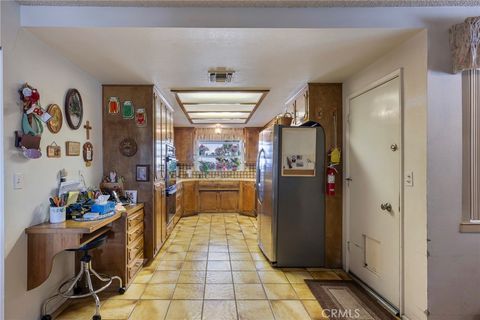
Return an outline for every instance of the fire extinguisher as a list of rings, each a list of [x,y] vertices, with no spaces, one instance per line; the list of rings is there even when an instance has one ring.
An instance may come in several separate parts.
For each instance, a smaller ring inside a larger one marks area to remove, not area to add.
[[[326,195],[330,196],[334,196],[335,194],[335,181],[336,177],[335,177],[338,172],[335,168],[334,166],[328,166],[327,169],[327,180],[326,191]]]

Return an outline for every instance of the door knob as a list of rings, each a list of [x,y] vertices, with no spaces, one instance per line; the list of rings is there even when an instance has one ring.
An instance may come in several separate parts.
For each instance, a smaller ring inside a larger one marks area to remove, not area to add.
[[[382,203],[380,207],[381,207],[381,210],[391,212],[392,210],[392,205],[389,203]]]

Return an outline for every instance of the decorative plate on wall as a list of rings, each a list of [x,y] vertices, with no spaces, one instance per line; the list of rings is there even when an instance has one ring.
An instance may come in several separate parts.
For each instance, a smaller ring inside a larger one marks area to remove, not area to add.
[[[121,154],[127,157],[131,157],[135,155],[137,152],[137,144],[135,140],[135,139],[129,137],[122,140],[119,145],[119,149]]]
[[[69,89],[66,96],[65,103],[65,116],[68,124],[70,128],[75,130],[79,128],[81,125],[83,117],[83,104],[81,96],[77,89]]]
[[[47,108],[47,112],[51,117],[47,124],[48,129],[54,134],[59,132],[62,126],[63,122],[63,117],[61,109],[57,104],[50,104]]]

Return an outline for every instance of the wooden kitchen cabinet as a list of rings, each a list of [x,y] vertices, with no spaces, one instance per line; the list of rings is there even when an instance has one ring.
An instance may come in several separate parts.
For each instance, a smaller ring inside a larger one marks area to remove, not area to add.
[[[191,127],[174,127],[174,134],[175,138],[174,143],[175,144],[177,161],[181,164],[193,165],[194,161],[194,132],[195,128]]]
[[[199,212],[239,212],[239,199],[240,187],[238,181],[201,181],[198,183],[199,195],[198,199],[199,203]]]
[[[174,217],[174,223],[176,224],[183,214],[183,184],[181,183],[177,183],[176,186],[177,190],[176,195],[176,213]]]
[[[155,190],[154,193],[155,198],[154,201],[154,211],[155,219],[157,222],[154,229],[155,235],[154,234],[155,242],[155,252],[158,252],[166,240],[167,236],[166,231],[167,224],[166,201],[165,184],[162,180],[162,182],[156,182],[154,185]]]
[[[239,199],[239,192],[237,191],[222,191],[218,192],[218,198],[219,204],[218,202],[219,211],[222,212],[236,212],[238,211]]]
[[[183,216],[188,216],[196,214],[198,212],[197,203],[197,182],[195,181],[184,181],[186,182],[182,182],[183,190]]]
[[[199,191],[199,211],[202,212],[218,212],[219,206],[218,192],[213,190],[205,190],[203,191]]]
[[[259,135],[261,128],[253,127],[244,128],[244,160],[246,164],[256,164],[256,160],[258,151],[258,147]]]
[[[251,181],[243,181],[241,184],[241,207],[240,212],[247,215],[251,216],[255,216],[256,192],[255,186],[255,182]]]

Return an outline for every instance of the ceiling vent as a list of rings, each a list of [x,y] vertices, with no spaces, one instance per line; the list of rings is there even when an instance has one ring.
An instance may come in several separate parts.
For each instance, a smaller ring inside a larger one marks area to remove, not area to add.
[[[231,83],[233,77],[234,71],[230,70],[226,70],[225,68],[219,68],[217,69],[208,71],[209,79],[210,83]]]

